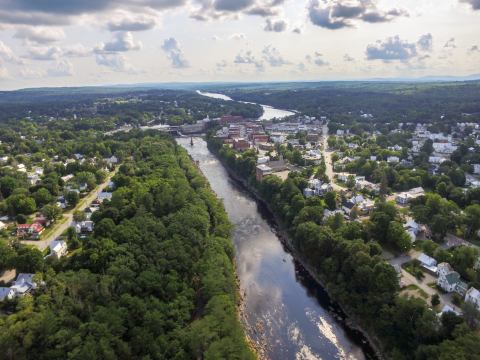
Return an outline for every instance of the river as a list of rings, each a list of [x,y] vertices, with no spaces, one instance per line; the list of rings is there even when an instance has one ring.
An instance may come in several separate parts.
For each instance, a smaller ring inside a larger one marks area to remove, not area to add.
[[[194,138],[194,146],[190,146],[190,138],[177,138],[178,143],[186,149],[194,160],[198,161],[199,167],[208,180],[214,192],[222,199],[230,219],[234,226],[233,239],[236,250],[236,262],[244,308],[242,321],[250,338],[261,348],[263,357],[271,360],[352,359],[363,360],[372,356],[372,351],[360,334],[347,328],[341,320],[337,320],[338,314],[326,293],[292,257],[282,244],[274,229],[274,224],[267,210],[260,205],[238,184],[231,179],[223,166],[208,149],[204,140],[200,138]]]
[[[274,118],[279,118],[279,119],[287,117],[295,114],[295,112],[286,110],[278,109],[268,105],[259,104],[263,110],[263,114],[257,120],[261,121],[262,120],[270,120]],[[209,97],[229,101],[235,101],[228,96],[223,94],[207,92],[197,91],[198,94]],[[243,103],[249,103],[248,101]],[[250,103],[253,104],[255,103]]]

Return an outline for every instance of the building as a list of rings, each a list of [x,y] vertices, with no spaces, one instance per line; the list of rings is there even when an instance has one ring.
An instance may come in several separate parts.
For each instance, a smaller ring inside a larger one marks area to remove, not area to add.
[[[97,201],[100,203],[102,203],[106,200],[111,201],[112,197],[113,194],[110,192],[100,192],[97,197]]]
[[[77,223],[73,223],[72,226],[74,227],[77,234],[87,234],[93,232],[94,226],[94,225],[93,221],[86,220],[88,221],[82,221]]]
[[[68,247],[66,242],[61,240],[54,240],[56,241],[52,241],[49,245],[50,251],[50,256],[54,257],[54,258],[58,259],[67,254]]]
[[[388,156],[387,158],[387,162],[390,163],[398,163],[400,161],[399,157],[395,156]]]
[[[38,240],[43,232],[44,231],[44,227],[39,223],[35,223],[31,224],[18,224],[17,227],[17,237],[27,239]]]
[[[465,302],[468,302],[472,304],[476,307],[476,309],[480,311],[480,291],[473,287],[471,287],[466,293],[465,298]]]
[[[262,181],[265,176],[272,174],[272,168],[264,164],[259,164],[261,165],[257,165],[256,170],[256,177],[257,181]]]
[[[412,200],[424,195],[425,193],[423,188],[421,187],[417,187],[419,188],[414,188],[406,192],[404,192],[397,194],[396,198],[396,202],[401,205],[405,205],[407,204]]]
[[[13,289],[6,287],[0,287],[0,302],[13,299],[15,296],[15,292]]]
[[[17,277],[16,281],[13,284],[10,288],[11,289],[15,292],[15,296],[24,296],[24,295],[29,293],[37,288],[37,284],[33,281],[34,274],[22,273],[20,273]]]
[[[267,164],[269,162],[270,158],[268,156],[264,156],[262,157],[258,157],[257,162],[257,164]]]
[[[424,267],[430,270],[433,270],[435,267],[435,271],[433,272],[437,272],[437,261],[433,258],[423,253],[421,253],[419,257],[417,259],[421,264]]]
[[[438,275],[437,284],[441,289],[449,293],[452,292],[456,292],[462,296],[464,296],[467,291],[467,284],[462,281],[459,273],[453,270],[450,264],[444,262],[439,264],[437,270]]]
[[[245,151],[249,149],[250,148],[250,144],[248,141],[243,138],[237,138],[239,139],[234,139],[233,144],[233,148],[238,151]]]

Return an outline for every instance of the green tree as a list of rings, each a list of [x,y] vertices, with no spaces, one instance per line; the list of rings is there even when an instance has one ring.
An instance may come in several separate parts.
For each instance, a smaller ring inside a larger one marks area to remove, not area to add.
[[[45,205],[41,210],[41,212],[48,220],[53,221],[57,219],[61,216],[62,212],[62,210],[56,205]]]

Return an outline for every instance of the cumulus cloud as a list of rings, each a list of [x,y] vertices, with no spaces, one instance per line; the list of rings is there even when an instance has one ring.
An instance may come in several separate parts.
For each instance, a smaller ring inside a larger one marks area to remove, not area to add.
[[[156,18],[148,15],[142,14],[135,15],[129,14],[121,14],[119,17],[115,18],[108,22],[107,27],[110,31],[143,31],[153,29],[157,24]]]
[[[120,9],[135,12],[144,12],[149,9],[154,10],[161,10],[181,6],[186,4],[187,0],[137,0],[133,1],[127,0],[79,0],[75,1],[55,0],[0,0],[0,9],[9,9],[0,11],[0,23],[35,25],[63,25],[71,23],[75,18],[85,14],[97,14],[108,11],[114,11]]]
[[[65,35],[64,31],[60,28],[33,27],[22,27],[16,31],[14,37],[20,39],[32,42],[39,44],[46,44],[59,41],[64,39]]]
[[[46,61],[55,60],[59,59],[62,54],[61,48],[54,46],[33,46],[28,49],[28,53],[23,57],[33,60]]]
[[[7,79],[9,77],[9,73],[7,69],[4,66],[0,65],[0,79]]]
[[[12,49],[0,40],[0,60],[11,63],[16,64],[22,64],[23,60],[18,57],[12,50]]]
[[[62,52],[63,56],[68,57],[85,57],[89,56],[93,53],[93,49],[87,47],[81,44],[73,44],[75,45],[66,46],[66,47],[62,49]]]
[[[271,46],[271,45],[267,45],[262,51],[262,53],[263,57],[268,64],[273,67],[278,67],[289,64],[289,62],[283,58],[279,51],[274,47]]]
[[[343,60],[346,62],[353,62],[356,60],[348,54],[346,54],[343,56]]]
[[[480,49],[478,45],[474,45],[467,51],[470,53],[480,53]]]
[[[200,5],[193,10],[192,17],[198,20],[207,20],[223,18],[235,18],[241,15],[252,15],[266,17],[277,16],[280,11],[280,6],[286,1],[282,0],[195,0],[192,2]]]
[[[128,62],[123,54],[96,54],[95,60],[98,65],[104,66],[116,72],[137,73],[139,72]]]
[[[244,40],[246,39],[246,35],[243,33],[235,33],[230,36],[230,39],[235,40]]]
[[[237,54],[234,60],[234,63],[240,65],[244,64],[249,65],[254,65],[257,70],[259,71],[263,71],[264,70],[264,66],[263,61],[259,60],[253,55],[251,51],[247,51],[245,52],[241,52]]]
[[[451,38],[445,43],[444,48],[449,49],[455,49],[457,47],[455,42],[455,38],[451,37],[453,38]]]
[[[167,38],[164,42],[161,48],[166,54],[171,63],[172,67],[180,69],[181,68],[185,68],[189,67],[189,63],[185,58],[182,50],[178,41],[174,38]]]
[[[314,64],[318,66],[325,66],[329,65],[328,61],[327,61],[323,58],[323,54],[319,53],[321,52],[316,52],[312,55],[308,55],[306,56],[306,60],[310,63]]]
[[[421,36],[417,42],[418,45],[421,50],[426,51],[431,51],[433,46],[433,36],[429,33]]]
[[[47,75],[53,77],[63,77],[70,76],[74,75],[73,66],[68,60],[63,59],[56,62],[53,67],[52,67],[47,70]]]
[[[470,4],[473,9],[476,10],[480,10],[480,0],[459,0],[464,3]]]
[[[396,61],[407,62],[412,59],[423,60],[430,57],[428,53],[432,51],[433,43],[433,37],[430,33],[420,36],[417,42],[410,42],[403,40],[398,36],[390,37],[383,41],[379,40],[374,44],[368,45],[366,50],[367,60],[381,60],[385,62]]]
[[[107,53],[124,52],[137,50],[141,49],[142,45],[141,42],[137,42],[135,41],[131,32],[117,32],[115,38],[111,41],[106,43],[102,43],[95,48],[95,52],[100,53]]]
[[[355,21],[362,21],[371,23],[388,22],[398,17],[404,17],[409,15],[405,10],[399,9],[381,10],[378,8],[375,0],[326,0],[322,1],[316,0],[311,0],[308,6],[308,14],[311,22],[315,25],[333,30],[353,26]]]
[[[286,30],[287,30],[288,25],[286,21],[281,19],[277,20],[273,20],[269,18],[266,21],[266,26],[265,24],[264,30],[270,32],[282,32]]]

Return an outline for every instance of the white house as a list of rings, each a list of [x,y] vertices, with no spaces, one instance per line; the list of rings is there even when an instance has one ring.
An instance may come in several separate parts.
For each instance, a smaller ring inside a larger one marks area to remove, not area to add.
[[[257,162],[257,164],[265,164],[269,162],[270,158],[268,156],[264,156],[262,157],[258,157]]]
[[[390,163],[398,163],[400,161],[399,157],[395,156],[391,156],[387,157],[387,162]]]
[[[480,310],[480,291],[473,287],[471,287],[466,293],[465,298],[465,302],[468,302],[474,305],[477,309],[478,310]]]
[[[49,246],[50,248],[50,253],[54,258],[58,259],[65,255],[66,255],[68,249],[67,244],[65,241],[57,240],[51,242]]]
[[[0,302],[13,299],[15,296],[15,292],[13,289],[6,287],[0,287]]]
[[[441,164],[446,161],[447,161],[447,159],[443,157],[437,156],[430,156],[429,159],[429,163],[434,164]]]
[[[456,292],[462,296],[464,296],[467,291],[467,284],[462,281],[459,273],[453,270],[450,264],[443,262],[438,265],[437,270],[438,275],[437,284],[440,288],[447,292]]]
[[[396,198],[396,202],[399,204],[404,205],[408,204],[411,200],[424,195],[424,190],[422,187],[418,187],[410,190],[406,192],[404,192],[397,194]]]

